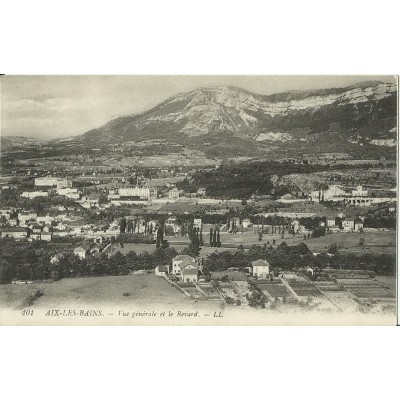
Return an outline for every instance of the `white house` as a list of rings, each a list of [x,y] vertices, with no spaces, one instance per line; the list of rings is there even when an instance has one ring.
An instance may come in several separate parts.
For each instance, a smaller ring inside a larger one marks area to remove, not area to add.
[[[183,194],[183,191],[179,190],[176,187],[172,189],[168,192],[168,198],[172,200],[177,199]]]
[[[247,219],[243,219],[242,223],[242,227],[246,229],[252,226],[252,224],[250,220],[251,219],[249,219],[245,218]]]
[[[74,249],[74,254],[81,258],[81,259],[85,259],[86,258],[88,253],[87,249],[86,249],[82,247],[77,247],[79,248]]]
[[[266,279],[269,274],[270,270],[270,264],[266,261],[260,259],[253,262],[252,263],[252,275],[258,278],[262,278]]]
[[[200,228],[202,228],[202,219],[200,218],[194,218],[193,225],[193,227]]]
[[[167,275],[169,271],[169,267],[167,266],[157,266],[155,269],[155,274],[158,276],[165,276]]]
[[[332,227],[336,225],[336,223],[335,218],[327,218],[327,227]]]
[[[198,268],[194,262],[188,261],[184,261],[180,264],[181,274],[181,278],[182,282],[198,282]]]
[[[172,273],[175,274],[181,274],[181,268],[180,266],[184,261],[193,263],[193,265],[196,265],[195,259],[194,258],[187,255],[177,255],[172,261]]]
[[[356,219],[354,223],[354,230],[358,232],[363,229],[363,221],[360,219]]]
[[[41,235],[40,239],[44,241],[46,241],[50,242],[52,239],[52,233],[46,232],[42,232]]]
[[[342,222],[342,229],[345,231],[353,231],[355,227],[355,225],[354,218],[345,218]]]

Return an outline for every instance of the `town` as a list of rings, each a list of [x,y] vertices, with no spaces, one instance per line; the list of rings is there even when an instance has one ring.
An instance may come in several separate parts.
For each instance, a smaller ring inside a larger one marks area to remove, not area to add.
[[[383,161],[379,163],[341,166],[337,159],[328,179],[326,169],[317,162],[307,166],[307,173],[303,173],[304,161],[283,160],[274,164],[274,168],[289,169],[289,173],[279,178],[279,190],[272,190],[270,194],[254,193],[233,199],[229,188],[225,195],[219,195],[206,180],[203,186],[196,186],[197,177],[215,173],[230,166],[199,167],[190,166],[105,169],[95,168],[57,174],[31,164],[8,169],[9,174],[2,177],[0,227],[2,249],[0,283],[15,286],[23,284],[35,287],[69,279],[74,280],[84,277],[123,276],[150,281],[162,280],[188,301],[217,302],[233,307],[278,310],[286,309],[313,310],[336,312],[395,312],[396,197],[394,164]],[[371,184],[360,178],[369,175],[379,177],[379,184]],[[31,298],[32,303],[45,294],[40,287]],[[292,185],[293,178],[299,181],[312,178],[314,183]]]

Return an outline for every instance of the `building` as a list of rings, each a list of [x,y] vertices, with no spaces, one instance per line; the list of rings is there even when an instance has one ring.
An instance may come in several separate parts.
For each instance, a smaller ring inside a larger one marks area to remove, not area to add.
[[[197,194],[201,196],[205,196],[206,194],[206,188],[198,188],[197,193]]]
[[[254,277],[266,279],[268,277],[270,270],[270,265],[267,261],[259,259],[253,262],[252,263],[252,274]]]
[[[134,186],[136,187],[132,187],[122,188],[118,189],[118,195],[121,197],[137,197],[141,199],[148,199],[157,198],[158,194],[157,188],[153,187],[144,187]]]
[[[48,197],[48,192],[40,191],[33,191],[31,192],[23,192],[21,195],[21,197],[32,199],[38,197]]]
[[[169,270],[168,266],[157,266],[155,269],[155,274],[158,276],[167,276]]]
[[[77,247],[79,248],[74,249],[74,254],[76,255],[82,259],[86,259],[88,254],[88,250],[86,248],[82,247]]]
[[[80,199],[80,194],[78,193],[69,193],[64,196],[67,197],[69,199],[77,201]]]
[[[37,216],[36,219],[38,223],[50,224],[54,219],[54,217],[49,216],[51,215],[47,215],[45,216]]]
[[[336,226],[336,222],[335,218],[327,218],[326,221],[326,226],[329,227],[327,228],[332,227]]]
[[[183,191],[178,190],[176,187],[172,189],[168,192],[168,198],[172,200],[178,199],[183,193]]]
[[[39,224],[34,224],[30,226],[30,228],[32,231],[32,233],[37,234],[41,234],[43,230],[43,226]]]
[[[57,184],[59,180],[59,178],[55,177],[38,177],[40,178],[35,178],[34,184],[35,186],[44,187],[52,187],[57,186]]]
[[[0,212],[0,217],[4,216],[6,220],[9,220],[14,213],[14,210],[10,209],[1,209]]]
[[[66,187],[68,188],[57,188],[56,192],[58,193],[56,194],[63,196],[67,196],[69,194],[74,194],[78,193],[78,189],[76,188],[70,188]]]
[[[247,218],[245,219],[243,219],[242,223],[242,227],[245,229],[250,228],[252,225],[251,220]]]
[[[19,240],[27,238],[28,234],[28,232],[27,228],[19,227],[2,227],[4,228],[0,228],[1,237],[6,238],[13,238],[17,240]]]
[[[59,178],[57,181],[56,185],[58,190],[63,189],[72,188],[72,181],[67,178]]]
[[[194,228],[200,228],[201,230],[202,226],[202,219],[200,218],[194,218],[193,225]]]
[[[193,283],[198,282],[198,268],[195,264],[194,262],[189,261],[185,261],[180,264],[181,276],[181,278],[182,282]]]
[[[52,239],[52,233],[48,232],[43,232],[41,233],[41,237],[40,239],[44,241],[50,242]]]
[[[341,197],[345,196],[346,192],[337,185],[332,185],[326,190],[318,190],[311,192],[310,196],[312,201],[317,201],[315,202],[324,201],[339,201]]]
[[[61,259],[63,256],[63,254],[61,253],[59,253],[55,255],[50,259],[50,264],[54,265],[59,263]]]
[[[355,197],[368,197],[368,190],[363,190],[363,187],[361,186],[357,186],[357,189],[352,191],[352,196]]]
[[[363,230],[363,221],[361,219],[357,218],[356,220],[355,218],[354,225],[354,230],[358,232],[362,230]]]
[[[345,231],[354,231],[355,227],[355,222],[354,218],[345,218],[342,222],[342,229]]]
[[[21,225],[25,225],[29,223],[29,221],[34,220],[38,221],[37,220],[37,213],[31,212],[25,212],[23,213],[18,213],[17,217],[20,224]]]
[[[195,264],[195,260],[194,258],[187,255],[177,255],[172,261],[172,273],[178,275],[182,272],[181,271],[180,264],[181,264],[185,261],[186,262],[190,262],[194,264]]]

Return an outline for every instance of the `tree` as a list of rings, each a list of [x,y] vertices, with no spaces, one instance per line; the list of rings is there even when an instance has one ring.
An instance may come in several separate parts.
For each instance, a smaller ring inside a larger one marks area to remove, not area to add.
[[[260,231],[258,235],[258,240],[261,241],[262,241],[263,235],[262,231],[261,233]]]
[[[328,250],[327,250],[329,254],[334,254],[338,253],[338,247],[336,243],[333,243],[329,245]]]
[[[164,237],[164,231],[163,226],[159,226],[157,230],[156,237],[156,247],[157,249],[161,247],[163,245]]]
[[[121,233],[125,233],[127,224],[127,222],[125,218],[122,218],[120,221],[120,231]]]
[[[217,231],[218,230],[214,229],[213,236],[213,247],[217,247]]]
[[[213,233],[213,228],[210,228],[210,246],[213,247],[214,247],[213,244],[213,236],[214,238]]]

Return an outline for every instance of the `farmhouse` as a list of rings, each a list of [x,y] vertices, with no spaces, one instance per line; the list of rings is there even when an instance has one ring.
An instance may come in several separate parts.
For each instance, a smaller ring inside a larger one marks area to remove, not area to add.
[[[259,259],[253,262],[252,263],[252,275],[258,278],[262,278],[266,279],[269,274],[270,269],[270,265],[267,261]]]

